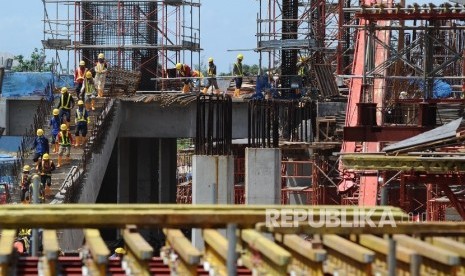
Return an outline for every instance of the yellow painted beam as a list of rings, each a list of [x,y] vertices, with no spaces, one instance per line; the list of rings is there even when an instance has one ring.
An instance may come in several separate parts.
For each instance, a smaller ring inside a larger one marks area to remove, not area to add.
[[[87,266],[95,273],[102,276],[106,275],[106,271],[108,260],[109,254],[110,256],[110,251],[101,237],[99,230],[95,229],[84,229],[84,233],[86,244],[89,248],[90,252],[92,256],[92,259],[87,260]]]
[[[287,251],[262,235],[262,234],[254,230],[247,229],[242,231],[241,236],[243,241],[244,241],[251,247],[259,251],[269,259],[275,264],[279,266],[284,266],[289,264],[291,260],[291,254]]]
[[[180,230],[174,229],[163,229],[165,235],[170,244],[178,255],[188,264],[197,266],[200,263],[201,253],[198,249],[194,247],[191,243],[184,235]]]
[[[424,257],[435,261],[445,265],[451,266],[455,266],[460,264],[460,256],[452,251],[435,246],[423,241],[404,235],[394,235],[393,238],[397,241],[399,245],[404,246],[416,251]]]
[[[373,262],[374,260],[375,253],[372,251],[359,245],[344,238],[334,235],[328,234],[330,235],[323,235],[323,245],[326,247],[336,251],[360,263],[364,263],[364,264]]]
[[[9,264],[12,256],[13,250],[13,245],[15,238],[16,234],[16,230],[2,230],[1,232],[0,243],[0,274],[1,276],[5,276],[10,275],[10,269]]]
[[[56,230],[44,230],[42,239],[43,243],[43,252],[45,260],[45,266],[44,270],[46,276],[52,276],[57,275],[57,271],[56,264],[59,255],[60,249],[58,241],[57,236]]]

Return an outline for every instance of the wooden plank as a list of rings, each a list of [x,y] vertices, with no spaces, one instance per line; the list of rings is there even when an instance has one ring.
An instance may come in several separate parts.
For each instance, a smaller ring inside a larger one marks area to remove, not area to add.
[[[227,260],[228,248],[228,242],[224,236],[220,234],[217,230],[213,229],[203,229],[202,234],[203,234],[203,238],[206,244],[207,244],[212,248],[225,260]]]
[[[58,242],[56,230],[44,230],[43,233],[43,252],[45,257],[49,260],[57,260],[60,250],[59,244]]]
[[[15,238],[16,234],[16,230],[5,229],[1,231],[0,244],[0,264],[8,264],[10,260],[14,248],[13,245]]]
[[[366,224],[362,225],[353,225],[350,227],[330,227],[323,225],[320,227],[314,227],[307,222],[301,222],[291,226],[268,226],[264,221],[256,224],[255,230],[262,232],[280,233],[287,234],[307,234],[311,235],[316,234],[333,234],[342,235],[359,234],[357,235],[366,234],[382,235],[387,234],[414,234],[426,236],[436,236],[440,235],[444,236],[451,235],[465,234],[465,222],[427,222],[418,224],[414,224],[409,222],[396,222],[395,225],[384,224],[381,228],[379,224],[375,224],[376,227],[371,226]]]
[[[240,226],[251,226],[258,222],[266,221],[267,209],[232,208],[226,209],[211,207],[208,209],[200,209],[193,207],[166,209],[156,207],[144,209],[133,209],[125,210],[117,208],[112,209],[111,205],[104,209],[87,209],[75,208],[72,206],[65,209],[52,208],[48,209],[33,209],[29,208],[12,210],[4,209],[0,210],[0,218],[3,227],[8,228],[33,227],[41,227],[50,229],[55,228],[77,228],[88,227],[92,228],[115,227],[123,228],[128,224],[132,224],[142,226],[157,226],[162,225],[168,227],[181,227],[195,226],[203,228],[213,228],[225,226],[228,223],[236,223]],[[346,210],[346,217],[349,221],[353,216],[359,216],[359,209],[341,209]],[[383,209],[374,209],[371,216],[372,220],[377,220],[383,217]],[[315,219],[319,218],[321,209],[308,209],[312,212]],[[405,217],[404,212],[390,212],[398,219]],[[281,211],[280,206],[273,206],[273,210]]]
[[[275,265],[281,266],[288,265],[291,260],[291,254],[287,251],[262,235],[258,232],[250,229],[245,229],[247,230],[242,230],[241,234],[242,240],[246,242],[250,246],[257,250],[262,254],[272,261]]]
[[[455,253],[458,254],[461,258],[465,258],[465,244],[448,238],[440,237],[430,237],[432,238],[427,238],[426,240],[435,246]]]
[[[187,263],[191,265],[197,265],[200,263],[200,259],[202,255],[200,251],[191,244],[191,243],[184,235],[180,230],[174,229],[162,229],[166,237],[170,244],[178,255]]]
[[[375,254],[374,252],[359,245],[341,237],[334,235],[323,235],[323,245],[332,249],[360,263],[370,263],[374,261]]]
[[[394,239],[398,242],[399,245],[404,246],[416,251],[424,257],[425,257],[440,263],[451,266],[460,265],[460,256],[452,251],[448,250],[432,245],[428,243],[405,235],[394,235]]]
[[[111,253],[110,251],[101,237],[98,229],[84,229],[84,234],[86,242],[86,243],[89,247],[91,253],[94,260],[97,264],[107,264],[108,262],[108,257],[109,257]]]
[[[275,234],[275,240],[280,243],[291,249],[302,256],[314,262],[323,262],[326,258],[326,251],[322,249],[316,249],[312,248],[312,244],[304,240],[297,235],[292,235],[294,234],[289,235]]]
[[[388,255],[389,248],[388,241],[382,238],[372,235],[360,235],[358,239],[359,244],[369,249],[380,253],[384,255]],[[405,263],[409,263],[414,255],[419,255],[418,253],[404,246],[398,245],[396,247],[396,256],[397,260]]]
[[[133,232],[133,230],[129,229],[124,229],[123,234],[123,236],[125,243],[136,258],[140,261],[148,261],[152,258],[153,254],[153,249],[149,244],[138,232]]]

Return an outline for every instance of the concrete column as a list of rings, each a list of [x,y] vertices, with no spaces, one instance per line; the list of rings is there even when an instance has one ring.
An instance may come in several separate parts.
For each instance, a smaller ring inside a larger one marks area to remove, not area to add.
[[[195,155],[194,154],[192,162],[193,169],[192,188],[192,204],[234,204],[234,156],[217,156]],[[193,229],[192,234],[192,242],[199,250],[203,250],[204,244],[200,229]]]
[[[152,192],[156,193],[156,189],[151,188],[157,186],[156,171],[157,158],[158,154],[158,140],[154,138],[138,138],[134,139],[137,145],[136,161],[137,163],[137,182],[132,183],[128,184],[134,189],[136,189],[136,197],[137,203],[154,203],[157,201],[151,201],[151,198],[157,198],[154,196],[152,196]]]
[[[246,204],[281,204],[281,150],[276,148],[269,149],[267,148],[246,148],[245,157],[245,190]]]
[[[158,203],[176,203],[176,190],[177,180],[176,176],[177,166],[177,140],[174,138],[165,138],[159,139],[158,164]]]
[[[131,174],[131,168],[130,164],[134,162],[134,160],[131,160],[132,155],[131,152],[131,138],[118,138],[117,144],[118,150],[118,167],[117,172],[118,176],[117,185],[117,203],[130,203],[129,193],[130,195],[129,189],[130,183],[135,183],[135,179],[132,179],[133,174]]]

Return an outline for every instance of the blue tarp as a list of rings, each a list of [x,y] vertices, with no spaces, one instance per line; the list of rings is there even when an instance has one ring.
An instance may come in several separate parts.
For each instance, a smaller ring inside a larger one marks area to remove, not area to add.
[[[41,96],[50,97],[53,95],[54,79],[54,75],[50,72],[6,72],[4,78],[2,88],[2,97],[12,97],[35,96]]]

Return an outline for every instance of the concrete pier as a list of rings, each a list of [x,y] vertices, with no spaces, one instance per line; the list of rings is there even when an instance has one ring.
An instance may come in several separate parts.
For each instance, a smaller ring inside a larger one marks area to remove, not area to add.
[[[246,204],[281,204],[281,150],[278,148],[246,148],[245,157],[245,198]]]
[[[193,168],[192,191],[192,204],[234,204],[234,156],[218,156],[194,155],[192,161]],[[193,229],[192,234],[192,241],[194,246],[200,250],[204,249],[204,245],[200,229]]]

